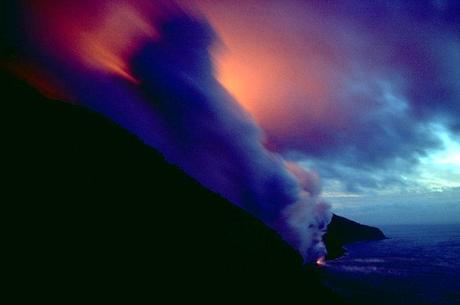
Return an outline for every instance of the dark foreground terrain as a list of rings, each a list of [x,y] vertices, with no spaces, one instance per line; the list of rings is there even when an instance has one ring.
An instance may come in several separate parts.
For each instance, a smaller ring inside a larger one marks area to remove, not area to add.
[[[302,266],[301,257],[274,232],[252,217],[219,196],[205,189],[178,169],[165,161],[161,155],[105,118],[77,106],[46,99],[26,84],[2,72],[2,99],[5,128],[4,187],[10,198],[5,203],[6,245],[9,290],[19,302],[24,299],[64,302],[75,301],[123,301],[133,303],[142,298],[153,302],[165,298],[170,301],[214,301],[251,296],[261,300],[270,300],[281,296],[284,301],[315,300],[315,304],[342,304],[338,297],[321,285],[316,267]],[[336,248],[341,240],[332,239]]]
[[[2,73],[2,99],[4,120],[7,124],[4,163],[5,190],[9,194],[5,210],[7,245],[8,288],[19,302],[23,299],[54,301],[65,303],[74,300],[136,303],[137,299],[181,301],[223,300],[251,295],[260,300],[281,297],[285,300],[305,299],[306,293],[325,304],[338,303],[337,297],[319,283],[315,269],[303,267],[301,258],[277,234],[249,215],[217,195],[208,191],[175,167],[165,162],[162,156],[105,118],[76,106],[46,99],[22,82]]]

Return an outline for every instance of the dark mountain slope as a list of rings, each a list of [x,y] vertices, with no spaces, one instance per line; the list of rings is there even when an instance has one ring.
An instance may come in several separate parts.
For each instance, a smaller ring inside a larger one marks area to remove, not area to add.
[[[8,265],[13,272],[9,273],[8,280],[18,301],[24,298],[65,303],[76,300],[125,301],[136,304],[138,297],[156,302],[166,297],[170,302],[180,300],[190,302],[244,297],[248,293],[260,300],[282,295],[285,301],[314,298],[316,304],[334,304],[338,302],[335,296],[321,286],[314,268],[306,271],[297,253],[281,240],[277,234],[249,215],[217,195],[206,190],[175,167],[165,162],[162,156],[105,118],[76,106],[46,99],[22,82],[2,73],[4,118],[6,125],[4,168],[4,189],[10,194],[4,214],[7,219],[6,226]]]

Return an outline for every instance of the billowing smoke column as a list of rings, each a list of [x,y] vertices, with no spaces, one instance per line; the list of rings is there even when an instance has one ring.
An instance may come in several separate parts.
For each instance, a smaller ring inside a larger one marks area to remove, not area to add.
[[[306,261],[312,261],[325,254],[325,249],[321,239],[330,220],[329,206],[319,199],[320,186],[318,177],[295,164],[284,161],[278,154],[268,151],[264,146],[262,133],[252,119],[225,90],[215,78],[210,49],[217,40],[213,31],[205,22],[187,14],[176,5],[166,2],[121,1],[75,2],[32,1],[17,5],[10,11],[19,14],[27,32],[11,34],[8,44],[16,59],[7,58],[2,61],[8,68],[21,75],[46,94],[86,106],[111,118],[162,153],[168,161],[177,165],[209,189],[218,193],[255,216],[280,233],[283,238],[301,253]]]

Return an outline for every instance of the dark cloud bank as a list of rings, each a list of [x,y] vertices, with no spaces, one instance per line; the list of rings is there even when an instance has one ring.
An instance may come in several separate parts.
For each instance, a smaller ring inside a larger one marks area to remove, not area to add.
[[[289,119],[295,120],[291,125],[300,127],[281,131],[274,129],[267,131],[271,141],[286,154],[295,159],[314,160],[313,164],[323,177],[342,181],[348,191],[359,192],[366,190],[383,189],[394,186],[406,187],[415,182],[406,181],[400,177],[409,173],[424,155],[443,146],[438,139],[439,127],[458,139],[460,116],[460,18],[460,4],[454,1],[346,1],[342,2],[318,2],[309,6],[310,10],[304,14],[315,16],[317,29],[305,28],[305,32],[314,31],[308,38],[311,44],[321,45],[333,59],[326,64],[331,81],[327,98],[323,101],[329,104],[330,118],[317,120],[309,115],[307,110],[300,109],[301,101],[293,100],[287,106],[293,107]]]

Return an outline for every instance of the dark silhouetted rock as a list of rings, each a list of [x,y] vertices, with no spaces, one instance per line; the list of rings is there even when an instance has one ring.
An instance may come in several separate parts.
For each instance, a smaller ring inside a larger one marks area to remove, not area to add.
[[[260,301],[282,296],[284,301],[313,298],[316,304],[336,304],[340,302],[332,293],[321,285],[317,273],[303,268],[301,257],[275,233],[257,220],[214,193],[207,190],[174,166],[166,162],[161,155],[107,119],[77,106],[46,99],[22,82],[3,74],[1,81],[5,89],[0,93],[9,137],[4,146],[8,153],[4,160],[8,168],[3,173],[8,184],[3,188],[11,195],[6,203],[9,211],[4,213],[9,220],[4,231],[11,243],[2,247],[10,259],[4,259],[13,270],[7,277],[7,282],[11,284],[16,302],[28,298],[39,301],[66,303],[74,301],[90,301],[137,303],[139,299],[160,303],[166,298],[168,304],[178,300],[188,302],[209,300],[217,304],[224,300],[246,297],[248,293]]]
[[[364,225],[340,216],[334,214],[328,228],[327,232],[324,237],[324,239],[328,252],[327,259],[333,259],[342,256],[345,252],[344,245],[355,242],[362,241],[381,240],[386,238],[383,232],[379,229],[375,227]]]

